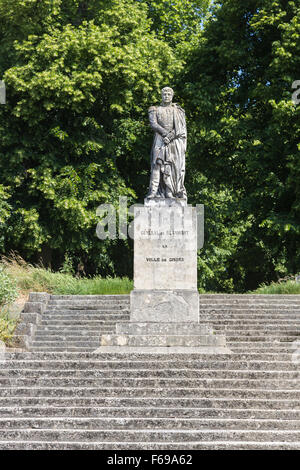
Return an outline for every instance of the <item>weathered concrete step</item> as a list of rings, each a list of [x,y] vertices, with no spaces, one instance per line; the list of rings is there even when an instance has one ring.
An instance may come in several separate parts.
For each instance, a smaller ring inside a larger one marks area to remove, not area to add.
[[[252,378],[250,379],[242,379],[238,378],[232,379],[191,378],[159,378],[155,377],[143,378],[127,378],[115,377],[117,378],[93,377],[78,378],[62,377],[57,378],[51,377],[39,377],[39,376],[28,378],[20,377],[16,378],[8,377],[3,377],[1,373],[0,378],[0,387],[12,388],[21,387],[19,388],[29,387],[50,388],[57,387],[100,387],[133,388],[137,387],[148,388],[161,388],[165,387],[172,388],[202,388],[231,389],[235,388],[242,389],[263,389],[268,391],[279,390],[283,390],[300,391],[300,382],[299,378],[289,380]]]
[[[172,418],[172,420],[180,418],[220,419],[273,420],[290,420],[298,422],[299,427],[300,410],[289,410],[281,409],[277,410],[249,409],[226,409],[194,408],[150,408],[144,407],[136,408],[132,407],[128,409],[124,408],[100,407],[84,407],[86,406],[76,407],[71,406],[65,407],[45,407],[41,406],[32,407],[28,406],[20,407],[6,406],[8,407],[0,407],[0,417],[39,417],[43,418],[52,417],[85,417],[94,418],[98,417],[117,418]]]
[[[108,429],[98,430],[83,430],[65,429],[61,430],[53,429],[4,429],[0,429],[1,441],[32,440],[49,440],[54,442],[58,442],[68,440],[84,441],[123,442],[152,442],[154,441],[166,443],[176,441],[190,442],[197,441],[217,440],[238,441],[256,441],[260,442],[263,440],[277,442],[300,442],[300,430],[244,430],[239,428],[235,430],[172,430],[168,429],[152,430],[122,430],[116,429],[112,430]]]
[[[256,329],[261,327],[268,328],[272,328],[276,327],[281,328],[296,328],[300,331],[300,315],[299,317],[299,321],[291,320],[287,321],[286,319],[271,321],[267,319],[262,319],[258,320],[254,319],[239,319],[241,320],[235,319],[216,319],[213,317],[204,321],[202,317],[202,323],[208,325],[206,326],[211,326],[211,324],[223,326],[225,325],[233,327],[237,327],[241,330],[241,326],[247,327],[252,329]]]
[[[102,305],[129,305],[131,300],[127,299],[105,299],[101,298],[101,299],[94,298],[94,296],[91,296],[91,298],[79,299],[75,295],[74,298],[68,300],[64,299],[52,299],[51,298],[47,305],[81,305],[92,304],[97,305],[95,304]]]
[[[223,410],[228,408],[233,409],[250,409],[275,410],[282,409],[295,411],[299,409],[299,400],[294,400],[281,398],[279,399],[239,398],[232,397],[228,398],[213,397],[209,398],[189,397],[127,397],[109,397],[85,396],[81,397],[71,396],[67,396],[63,397],[54,395],[56,396],[12,396],[0,397],[0,408],[9,406],[14,407],[32,406],[45,407],[53,406],[66,407],[70,406],[77,407],[109,407],[130,409],[139,407],[152,408],[197,408],[218,409]]]
[[[233,342],[257,342],[259,345],[259,342],[273,342],[277,341],[279,342],[281,341],[285,343],[288,342],[294,342],[299,339],[299,335],[293,335],[289,334],[284,335],[284,334],[280,335],[262,334],[254,336],[247,336],[247,334],[241,335],[232,335],[228,332],[226,332],[226,339],[228,343]],[[218,334],[217,330],[216,331]]]
[[[237,367],[243,363],[266,365],[268,369],[274,359],[276,359],[276,366],[280,365],[280,361],[278,361],[278,356],[262,354],[258,354],[247,352],[240,354],[233,353],[216,355],[195,353],[191,354],[188,351],[184,354],[180,354],[172,353],[169,355],[153,353],[150,350],[148,354],[130,353],[126,354],[118,353],[37,353],[30,352],[12,353],[7,352],[5,355],[5,361],[1,363],[1,367],[5,367],[9,363],[15,363],[19,369],[23,363],[35,366],[39,363],[46,365],[51,364],[57,367],[63,364],[72,364],[76,367],[82,364],[84,368],[88,363],[94,366],[101,365],[105,367],[124,367],[129,366],[133,368],[152,368],[156,369],[166,367],[173,369],[182,368],[198,368],[205,363],[209,363],[209,368],[213,368],[219,364],[223,364],[223,367],[230,366]],[[283,370],[286,365],[282,360]],[[286,358],[291,359],[287,353]]]
[[[62,310],[60,311],[69,310],[75,311],[77,310],[85,312],[87,310],[93,311],[94,310],[111,310],[115,311],[122,310],[129,310],[130,306],[127,302],[122,304],[118,303],[99,302],[95,303],[95,302],[74,303],[68,302],[52,303],[50,302],[47,306],[47,311],[51,311]]]
[[[200,299],[223,299],[223,298],[236,300],[239,299],[250,299],[252,298],[258,300],[264,299],[269,300],[273,299],[273,300],[277,299],[284,300],[295,299],[300,301],[300,295],[298,294],[200,294]]]
[[[85,327],[77,326],[77,324],[69,325],[65,326],[62,331],[61,326],[53,326],[45,325],[42,323],[37,326],[36,333],[37,334],[43,333],[48,334],[59,334],[63,331],[64,334],[80,335],[91,334],[95,333],[95,327],[87,325]],[[113,329],[115,331],[116,322],[103,322],[99,324],[102,331],[105,329],[109,330]]]
[[[65,369],[74,369],[79,370],[83,369],[118,370],[131,368],[132,370],[149,369],[156,370],[166,368],[171,370],[184,369],[207,369],[216,370],[220,369],[235,370],[297,370],[299,369],[299,364],[293,363],[291,355],[288,360],[279,361],[277,355],[269,356],[264,355],[248,354],[214,355],[199,355],[198,360],[187,360],[185,361],[180,358],[176,361],[169,360],[169,355],[166,355],[165,359],[161,361],[151,359],[151,354],[145,354],[143,360],[126,360],[126,355],[123,359],[116,360],[101,358],[97,358],[97,354],[90,354],[96,358],[77,360],[73,360],[69,358],[54,359],[50,359],[46,362],[42,359],[38,360],[38,355],[43,353],[31,352],[37,355],[36,360],[13,360],[8,357],[1,365],[2,369],[20,368],[38,368]],[[69,354],[84,355],[87,353],[49,353],[45,352],[44,354],[62,354],[60,355]],[[186,355],[182,354],[183,358]]]
[[[135,378],[139,379],[146,378],[151,378],[196,379],[223,379],[248,380],[255,379],[262,382],[265,380],[288,380],[300,379],[300,370],[291,371],[281,370],[259,370],[255,371],[243,370],[231,370],[197,369],[175,369],[162,368],[158,370],[146,369],[142,369],[132,370],[131,368],[125,369],[113,369],[112,371],[108,369],[78,369],[46,369],[20,368],[16,369],[8,368],[3,370],[1,368],[0,376],[3,378],[28,378],[32,377],[37,378],[77,378],[81,379],[86,378],[90,379],[93,378]]]
[[[64,349],[69,347],[72,348],[80,347],[83,348],[95,348],[95,349],[100,346],[100,338],[97,338],[99,339],[93,341],[93,340],[82,339],[78,341],[64,340],[66,341],[38,341],[34,340],[31,344],[31,348],[36,348],[34,347],[42,348],[53,347],[60,348]]]
[[[199,308],[199,312],[200,316],[202,315],[223,314],[227,313],[245,315],[249,314],[249,315],[257,313],[261,315],[266,314],[278,315],[280,314],[289,315],[300,314],[300,307],[282,307],[266,305],[265,307],[253,306],[239,306],[221,305],[211,306],[212,305],[205,307],[203,306]]]
[[[267,306],[279,306],[283,308],[296,307],[300,308],[300,300],[298,299],[283,300],[281,299],[274,300],[270,299],[258,299],[260,300],[252,299],[240,299],[236,301],[229,299],[202,299],[200,295],[200,300],[199,304],[201,308],[212,305],[213,306],[225,305],[228,306],[237,306],[237,307],[246,305],[262,307]]]
[[[220,362],[215,364],[211,369],[217,370],[225,367],[230,370],[248,369],[250,371],[270,369],[271,370],[291,370],[291,371],[299,369],[299,364],[287,361],[265,361],[262,355],[260,360],[247,361],[243,355],[244,359],[243,362],[230,364]],[[43,353],[55,353],[59,354],[68,353],[83,353],[92,352],[96,349],[91,348],[89,352],[87,347],[78,348],[68,348],[54,348],[49,347],[47,348],[32,348],[32,354]],[[199,365],[199,369],[210,367],[210,362],[206,361]],[[33,368],[38,366],[43,367],[44,363],[37,363],[30,366]],[[84,367],[88,369],[87,365],[81,366],[79,363],[76,367],[78,371]],[[137,370],[138,366],[133,364],[132,368]],[[97,370],[100,366],[96,363],[95,367]],[[157,369],[159,366],[153,368],[153,370]],[[52,367],[56,367],[55,363]],[[115,370],[112,366],[111,370]],[[147,357],[148,353],[144,355]],[[11,362],[10,365],[14,365]],[[145,368],[145,365],[141,367]]]
[[[264,314],[254,312],[250,314],[235,313],[231,312],[219,313],[211,312],[213,313],[206,313],[200,315],[201,322],[205,322],[209,320],[223,321],[224,320],[251,321],[255,321],[278,322],[276,321],[291,322],[297,321],[298,323],[299,318],[299,314],[290,314],[286,315],[283,311],[281,314],[262,313]]]
[[[72,321],[77,323],[77,321],[91,320],[94,321],[98,320],[107,321],[125,321],[125,320],[129,321],[129,313],[112,313],[108,314],[100,313],[81,315],[74,315],[63,314],[59,315],[55,314],[47,314],[43,315],[43,323],[47,321]]]
[[[51,330],[37,329],[34,339],[38,341],[49,340],[49,341],[54,339],[59,340],[66,339],[75,338],[79,340],[80,338],[85,339],[96,337],[99,338],[100,335],[106,333],[111,334],[115,334],[115,330],[114,325],[108,327],[104,326],[100,326],[95,329],[85,330],[84,331],[80,329],[78,330],[65,329]],[[286,352],[293,350],[293,341],[296,339],[289,337],[289,341],[281,341],[280,338],[268,342],[259,338],[259,340],[250,342],[249,340],[243,340],[243,336],[239,342],[235,340],[232,344],[237,346],[247,348],[242,351],[248,353],[252,352],[253,347],[260,348],[264,349],[269,348],[285,349]]]
[[[236,347],[247,348],[243,351],[247,353],[251,353],[253,347],[258,348],[262,350],[264,350],[268,348],[284,348],[288,351],[290,351],[294,348],[293,343],[294,345],[294,338],[292,338],[292,342],[290,336],[288,341],[283,341],[282,338],[277,339],[273,339],[270,341],[261,341],[261,339],[257,341],[250,342],[244,338],[240,338],[242,339],[240,341],[236,341],[232,344],[236,346]]]
[[[258,324],[260,325],[254,324],[253,326],[245,324],[245,326],[243,329],[240,325],[236,325],[229,323],[228,325],[225,320],[223,324],[215,323],[212,327],[219,329],[223,329],[229,332],[236,332],[236,335],[240,334],[242,335],[246,334],[255,336],[258,333],[269,333],[273,331],[274,335],[279,334],[287,334],[300,335],[300,326],[291,324],[281,325],[276,328],[276,331],[274,331],[274,326],[266,324]],[[212,320],[210,324],[214,323]]]
[[[43,314],[43,320],[60,320],[64,319],[69,320],[85,320],[83,319],[92,320],[99,319],[108,320],[112,321],[114,319],[118,320],[127,319],[131,318],[128,311],[112,312],[107,311],[103,311],[98,313],[97,311],[93,312],[87,311],[86,313],[82,312],[77,313],[73,311],[63,312],[58,312],[50,313],[48,311]]]
[[[63,417],[31,418],[27,417],[7,418],[0,417],[0,430],[10,431],[9,430],[27,431],[31,430],[38,431],[50,430],[61,431],[78,430],[78,432],[85,430],[91,430],[95,432],[103,430],[115,430],[117,434],[121,430],[136,431],[140,432],[143,430],[160,431],[175,430],[181,431],[186,430],[190,432],[196,431],[211,430],[221,431],[230,430],[241,430],[244,432],[250,430],[259,430],[257,431],[269,430],[276,432],[283,430],[298,431],[300,437],[300,421],[296,420],[288,420],[252,419],[196,418],[178,418],[174,419],[166,418],[151,418],[153,417],[134,418],[92,417],[87,418],[81,417]]]
[[[130,398],[138,398],[145,397],[149,399],[153,397],[166,398],[190,398],[192,397],[196,399],[205,398],[209,399],[220,398],[254,399],[255,400],[263,399],[267,400],[285,400],[298,401],[294,409],[300,409],[300,390],[264,390],[256,388],[254,389],[228,389],[216,388],[210,389],[197,387],[193,388],[155,388],[141,387],[137,388],[125,387],[64,387],[39,387],[2,387],[0,390],[0,397],[57,397],[68,397],[71,399],[78,397],[108,397],[113,398],[117,396],[120,400]]]
[[[67,318],[69,319],[63,319],[57,320],[53,319],[49,320],[47,319],[43,319],[42,323],[38,326],[44,326],[48,327],[49,326],[58,326],[62,327],[69,326],[76,326],[97,327],[103,325],[103,323],[105,323],[109,326],[109,322],[107,322],[107,324],[105,319],[96,320],[98,319],[82,319],[84,320],[73,319]],[[119,322],[122,320],[119,318],[114,320],[114,325],[117,321]],[[128,318],[125,318],[121,321],[129,321],[129,316]],[[112,320],[112,318],[109,319]]]
[[[162,347],[175,346],[197,347],[206,346],[226,346],[225,336],[221,335],[216,335],[212,334],[208,335],[163,335],[165,334],[157,335],[141,335],[143,334],[135,335],[114,335],[105,334],[101,336],[101,345],[104,346],[138,346],[164,346]]]
[[[129,313],[129,306],[123,307],[113,308],[109,306],[96,307],[91,305],[91,306],[82,307],[76,306],[72,307],[70,306],[63,308],[56,306],[52,307],[48,305],[46,310],[45,310],[44,314],[74,314],[72,315],[79,314],[110,313],[114,314],[123,313]]]
[[[67,345],[60,347],[52,347],[48,346],[46,347],[42,347],[32,346],[28,349],[33,352],[50,352],[48,353],[55,352],[61,353],[68,352],[75,352],[73,353],[80,352],[90,352],[92,353],[96,349],[94,346],[90,347],[85,346],[83,347],[75,346],[77,347],[65,346]]]
[[[126,450],[182,450],[300,450],[300,442],[295,442],[275,441],[271,442],[263,440],[262,442],[254,441],[229,441],[219,440],[207,441],[179,442],[181,441],[162,443],[161,441],[157,442],[122,442],[119,443],[115,442],[86,441],[62,441],[58,442],[31,440],[30,442],[22,440],[0,441],[0,448],[3,450],[110,450],[117,450],[121,451]]]
[[[192,336],[201,335],[205,335],[212,334],[212,327],[204,324],[196,323],[158,323],[154,322],[150,323],[128,323],[122,322],[124,323],[116,323],[116,334],[137,335],[194,335]]]
[[[37,333],[34,337],[34,341],[39,342],[52,342],[50,341],[60,342],[69,341],[73,342],[84,341],[82,342],[91,341],[100,341],[100,334],[111,333],[112,328],[108,329],[100,329],[102,330],[92,334],[91,333],[87,333],[80,335],[71,335],[62,331],[60,336],[57,336],[57,334],[45,334],[45,332],[42,334]]]
[[[51,295],[50,297],[50,301],[65,300],[72,300],[70,301],[79,300],[102,300],[107,301],[111,300],[122,301],[126,300],[129,301],[131,297],[127,294],[118,294],[116,295]]]
[[[280,346],[274,347],[270,347],[270,346],[263,348],[261,346],[257,346],[255,342],[252,344],[248,342],[248,346],[249,344],[251,345],[246,347],[244,346],[240,347],[235,345],[240,343],[230,342],[227,345],[230,349],[233,352],[237,354],[243,354],[246,350],[248,354],[249,353],[252,353],[265,355],[266,354],[293,354],[294,350],[290,347],[283,347],[281,348]],[[280,356],[277,357],[280,359]]]

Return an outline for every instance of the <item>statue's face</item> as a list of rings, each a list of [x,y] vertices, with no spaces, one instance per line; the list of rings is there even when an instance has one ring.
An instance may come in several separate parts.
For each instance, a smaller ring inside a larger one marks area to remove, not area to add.
[[[172,90],[166,89],[167,90],[162,90],[162,99],[163,103],[167,104],[171,103],[173,98],[173,94]]]

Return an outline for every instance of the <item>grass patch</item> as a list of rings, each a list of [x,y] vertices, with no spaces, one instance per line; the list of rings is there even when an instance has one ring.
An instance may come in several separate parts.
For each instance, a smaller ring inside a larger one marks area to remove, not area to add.
[[[4,308],[3,307],[0,311],[0,341],[4,342],[7,346],[11,346],[13,343],[13,336],[15,328],[17,323],[17,319],[15,318],[10,318],[9,315],[8,311]]]
[[[17,320],[14,318],[10,318],[9,313],[9,306],[15,301],[18,296],[18,289],[15,281],[12,276],[10,276],[4,266],[0,264],[0,341],[5,343],[7,346],[11,343],[15,326],[16,328]]]
[[[47,292],[51,294],[70,295],[108,295],[129,294],[133,287],[133,281],[127,278],[103,278],[99,276],[88,278],[79,278],[67,273],[59,272],[53,272],[40,266],[34,266],[25,262],[22,258],[16,256],[8,258],[3,258],[2,263],[5,267],[5,271],[14,279],[18,288],[23,295],[32,292]]]
[[[300,283],[298,283],[294,280],[287,280],[289,281],[281,282],[274,282],[269,285],[264,285],[264,284],[261,286],[256,290],[250,293],[257,294],[268,294],[272,295],[277,294],[300,294]]]
[[[47,292],[51,294],[70,295],[104,295],[129,294],[133,287],[133,281],[127,278],[104,278],[97,276],[90,278],[79,278],[69,273],[61,272],[54,272],[41,266],[34,266],[25,262],[22,258],[12,254],[10,258],[3,257],[0,262],[0,340],[8,346],[13,345],[13,334],[18,321],[17,318],[10,314],[10,307],[19,296],[18,302],[28,296],[29,292]]]

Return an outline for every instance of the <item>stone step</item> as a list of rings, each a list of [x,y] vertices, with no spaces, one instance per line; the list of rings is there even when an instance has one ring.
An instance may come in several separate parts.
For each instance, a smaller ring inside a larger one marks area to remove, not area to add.
[[[50,298],[50,302],[57,301],[65,300],[74,302],[75,301],[94,300],[113,301],[129,301],[130,299],[130,295],[126,294],[119,294],[115,295],[51,295]]]
[[[256,342],[263,341],[270,341],[268,342],[281,341],[286,342],[297,341],[300,336],[297,332],[293,334],[289,331],[283,331],[278,333],[271,334],[271,332],[255,331],[255,335],[247,334],[247,330],[243,334],[238,331],[229,330],[219,330],[216,327],[215,332],[217,334],[222,331],[226,334],[227,341],[230,341],[230,338],[233,338],[233,341],[258,341]]]
[[[32,362],[41,361],[63,363],[63,361],[72,361],[75,365],[82,361],[107,364],[129,364],[133,367],[137,364],[141,364],[147,361],[154,365],[159,361],[161,366],[165,364],[171,367],[176,367],[181,364],[184,367],[190,367],[193,363],[198,367],[202,361],[209,360],[212,368],[215,363],[229,361],[237,364],[245,358],[252,360],[256,357],[250,352],[245,351],[243,355],[237,354],[232,354],[228,353],[211,356],[210,354],[196,353],[190,353],[187,351],[184,355],[173,353],[167,356],[158,353],[154,353],[150,350],[147,355],[131,352],[125,355],[120,353],[71,353],[46,353],[18,352],[11,352],[7,351],[5,354],[5,362],[12,361],[25,361]],[[286,345],[285,341],[282,345]]]
[[[34,341],[39,342],[49,342],[53,341],[57,342],[61,342],[68,341],[66,342],[93,341],[98,341],[99,344],[101,334],[114,333],[113,332],[103,329],[97,333],[92,334],[88,333],[74,336],[69,334],[62,331],[60,336],[54,335],[43,332],[43,334],[36,334],[34,338]]]
[[[36,387],[2,387],[0,390],[0,397],[21,397],[25,398],[30,397],[69,397],[70,399],[82,397],[106,397],[113,398],[117,397],[123,400],[130,398],[143,398],[151,399],[152,397],[167,398],[193,398],[197,399],[204,398],[210,399],[219,398],[228,398],[263,400],[288,400],[295,401],[295,409],[300,409],[300,390],[282,390],[278,389],[274,390],[266,390],[257,388],[251,389],[243,389],[216,388],[210,389],[197,387],[193,388],[189,388],[185,387],[181,388],[162,388],[142,387],[136,388],[119,386],[109,387],[96,386],[86,387],[44,387],[38,386]]]
[[[124,346],[135,347],[144,346],[148,347],[152,346],[156,347],[181,346],[190,347],[213,346],[225,346],[226,342],[224,336],[211,334],[201,335],[163,335],[165,334],[157,335],[145,335],[141,334],[137,335],[115,335],[103,334],[100,340],[102,346]]]
[[[66,313],[66,314],[62,313],[48,314],[47,313],[43,315],[42,320],[43,322],[48,321],[74,321],[74,322],[87,320],[97,321],[95,320],[110,321],[129,321],[130,318],[129,313],[113,313],[107,314],[103,313],[85,314],[70,314]]]
[[[113,311],[109,310],[105,311],[104,310],[100,311],[93,311],[87,310],[86,312],[79,310],[81,311],[70,310],[66,311],[49,311],[49,310],[44,313],[42,318],[49,319],[60,319],[64,318],[71,319],[82,319],[86,318],[88,319],[99,318],[103,317],[103,318],[108,320],[111,318],[128,318],[129,320],[130,315],[128,310]]]
[[[37,378],[73,378],[78,379],[105,378],[117,378],[121,379],[126,378],[133,378],[140,379],[144,378],[191,379],[205,379],[228,380],[232,379],[239,380],[250,380],[254,379],[259,381],[270,380],[276,381],[281,380],[293,381],[300,378],[300,370],[291,371],[281,370],[258,370],[254,371],[244,370],[225,370],[221,369],[217,370],[211,369],[174,369],[162,368],[157,370],[147,369],[148,368],[135,370],[129,369],[113,369],[112,371],[108,369],[62,369],[53,369],[20,368],[16,369],[10,368],[3,370],[1,368],[0,377],[5,378],[9,377],[16,378],[28,378],[32,377]]]
[[[131,378],[119,377],[115,378],[111,377],[107,378],[103,377],[87,377],[81,378],[63,377],[55,378],[50,375],[50,377],[42,377],[38,376],[32,377],[4,377],[1,373],[0,378],[0,386],[7,388],[23,388],[27,387],[50,388],[75,387],[79,388],[86,387],[118,388],[122,387],[127,388],[151,388],[166,388],[170,389],[177,388],[185,388],[189,389],[193,388],[222,389],[249,389],[262,388],[267,391],[280,390],[300,392],[300,377],[291,380],[285,379],[263,379],[259,378],[243,379],[238,378],[228,379],[194,378],[188,377],[175,378],[171,377],[165,378],[152,377],[144,378]]]
[[[53,330],[38,328],[35,335],[34,339],[41,338],[41,340],[48,338],[53,340],[53,337],[66,338],[72,337],[85,338],[97,336],[98,337],[102,334],[108,333],[115,334],[115,325],[109,326],[105,326],[99,325],[98,327],[91,329],[79,329],[75,330],[70,328],[60,328]],[[278,339],[272,339],[268,342],[269,341],[261,341],[261,338],[265,338],[263,334],[257,341],[250,342],[246,340],[245,341],[242,335],[240,340],[241,346],[245,346],[246,348],[251,347],[256,343],[256,347],[286,347],[290,349],[292,345],[295,338],[291,337],[286,341],[282,341],[280,336]],[[221,333],[222,329],[218,331]]]
[[[96,350],[95,346],[89,347],[85,346],[79,347],[80,346],[72,347],[68,346],[64,345],[65,346],[57,347],[51,347],[49,346],[45,347],[31,346],[29,349],[34,352],[72,352],[76,353],[77,352],[91,352],[91,353]]]
[[[240,368],[244,364],[255,366],[261,368],[264,364],[269,367],[275,359],[274,366],[278,367],[282,366],[282,371],[288,364],[284,361],[278,361],[278,354],[252,353],[234,354],[236,353],[215,355],[205,354],[189,354],[188,351],[184,354],[172,354],[168,355],[160,354],[154,354],[150,351],[146,354],[141,354],[133,352],[125,355],[121,353],[103,353],[99,354],[95,353],[13,353],[6,352],[4,361],[1,361],[1,367],[4,368],[9,364],[17,364],[20,368],[24,363],[31,367],[35,367],[39,364],[51,364],[51,367],[59,367],[64,364],[72,365],[75,367],[86,367],[89,363],[94,367],[100,367],[123,368],[129,365],[132,368],[151,368],[155,369],[159,368],[168,367],[171,369],[186,368],[202,368],[203,364],[209,364],[209,368],[225,367]],[[286,353],[283,357],[289,360],[291,356]]]
[[[294,350],[290,347],[286,347],[282,348],[278,347],[273,347],[263,348],[260,346],[256,346],[256,343],[251,344],[252,343],[248,343],[250,345],[247,350],[250,353],[260,354],[263,355],[262,357],[266,354],[273,354],[271,355],[284,353],[286,354],[290,354],[290,355],[294,353]],[[235,345],[238,343],[231,342],[227,342],[227,345],[233,353],[242,354],[245,352],[245,347],[240,347]],[[280,357],[282,356],[278,356],[278,358]]]
[[[242,305],[246,304],[259,305],[274,305],[278,304],[283,306],[296,305],[300,305],[300,301],[299,296],[295,299],[278,298],[274,299],[272,297],[268,299],[242,298],[236,299],[228,298],[220,298],[214,298],[216,297],[204,299],[200,294],[199,298],[199,302],[200,306],[205,305],[218,305],[223,304],[230,305]]]
[[[82,310],[84,311],[88,309],[91,310],[115,310],[130,309],[130,303],[128,302],[99,302],[93,302],[89,301],[85,302],[73,302],[51,302],[47,303],[47,310]]]
[[[239,428],[225,430],[221,429],[211,430],[174,430],[166,429],[152,430],[110,429],[91,429],[87,430],[77,429],[0,429],[1,442],[9,441],[36,440],[49,440],[55,442],[74,441],[117,442],[158,442],[165,443],[177,441],[188,442],[198,441],[202,442],[214,440],[241,441],[256,441],[260,442],[263,440],[277,442],[296,442],[300,443],[300,430],[245,430]]]
[[[173,422],[178,418],[187,419],[191,418],[206,419],[234,419],[257,420],[289,420],[294,421],[300,419],[300,410],[288,410],[282,409],[274,410],[252,409],[236,409],[232,408],[224,409],[196,408],[163,408],[159,407],[155,408],[139,407],[124,408],[114,407],[84,407],[86,406],[76,407],[71,406],[65,407],[49,407],[37,406],[33,407],[27,406],[19,407],[8,406],[4,407],[0,407],[0,417],[46,417],[72,417],[85,417],[94,418],[98,417],[119,418],[172,418]]]
[[[129,313],[130,310],[128,306],[120,306],[112,308],[111,306],[95,306],[91,305],[81,306],[70,306],[62,307],[47,305],[47,309],[45,310],[44,314],[74,314],[87,314],[102,313],[106,314],[110,313],[114,314],[121,313]]]
[[[244,329],[238,328],[238,326],[234,329],[233,325],[229,325],[223,324],[225,325],[214,325],[214,329],[218,331],[220,330],[226,332],[226,334],[231,335],[235,334],[236,337],[237,335],[244,336],[248,336],[267,335],[278,336],[282,335],[297,336],[300,338],[300,328],[294,328],[290,325],[278,327],[274,332],[274,327],[270,326],[271,327],[265,326],[257,327],[252,329],[250,326]]]
[[[249,370],[253,371],[260,370],[268,370],[281,371],[288,370],[293,371],[299,369],[299,364],[293,363],[291,361],[281,361],[275,360],[270,361],[262,359],[260,360],[249,360],[242,355],[241,361],[237,362],[223,361],[215,362],[212,360],[199,358],[197,365],[192,363],[183,365],[181,364],[169,365],[170,370],[182,369],[182,367],[186,367],[186,369],[193,369],[198,367],[199,370],[206,369],[211,367],[214,370],[222,369],[226,368],[228,370]],[[60,365],[58,361],[52,362],[48,361],[47,367],[52,368],[74,368],[75,370],[88,369],[93,367],[97,370],[107,369],[112,370],[128,368],[128,364],[123,364],[121,361],[114,364],[107,362],[102,363],[99,361],[77,361],[79,362],[63,361]],[[31,361],[30,363],[21,361],[15,362],[12,361],[1,364],[3,371],[7,368],[14,368],[19,366],[21,368],[32,368],[37,370],[45,367],[45,362],[35,361]],[[166,365],[147,363],[147,354],[146,359],[144,363],[130,363],[130,367],[135,370],[144,369],[150,369],[155,370],[161,368]],[[37,354],[38,352],[33,351],[33,354]],[[265,356],[259,356],[263,358]]]
[[[43,440],[30,440],[30,442],[22,440],[12,440],[8,441],[0,441],[0,448],[3,450],[110,450],[120,451],[127,450],[135,451],[148,450],[152,451],[161,450],[218,450],[300,450],[300,442],[288,442],[276,440],[272,442],[268,441],[233,441],[217,440],[207,441],[179,442],[181,441],[162,443],[161,441],[157,442],[141,442],[137,441],[133,442],[116,442],[86,441],[82,440],[78,441],[62,441],[58,442]]]
[[[49,320],[47,319],[43,319],[42,323],[39,324],[39,327],[57,327],[64,328],[69,326],[74,327],[74,326],[81,327],[79,326],[85,327],[83,326],[90,327],[98,327],[104,324],[110,325],[111,322],[115,325],[116,322],[126,321],[127,322],[129,321],[129,317],[122,320],[120,318],[113,320],[115,321],[108,322],[107,323],[105,319],[83,319],[77,320],[79,319],[73,319],[69,318],[64,320],[64,319],[57,320],[53,319]]]
[[[215,320],[221,322],[225,320],[240,321],[255,321],[278,322],[276,321],[283,322],[294,322],[298,323],[300,315],[296,313],[292,314],[288,314],[288,315],[283,312],[281,314],[261,313],[257,312],[257,313],[254,312],[250,314],[244,314],[237,312],[238,313],[233,313],[230,311],[223,313],[225,314],[212,312],[211,314],[207,313],[199,315],[199,321],[204,322],[211,320]]]
[[[283,307],[278,305],[277,306],[267,305],[269,306],[250,305],[238,306],[226,305],[222,305],[216,306],[210,305],[206,307],[202,306],[199,309],[199,314],[201,315],[219,313],[224,312],[228,312],[244,314],[250,314],[254,313],[267,314],[287,315],[292,314],[300,316],[300,307],[296,306]]]
[[[250,319],[246,317],[241,319],[237,318],[225,318],[219,319],[212,316],[204,321],[203,317],[201,320],[201,324],[205,324],[209,325],[211,324],[223,326],[224,325],[230,325],[235,327],[238,326],[241,328],[241,326],[247,326],[254,327],[252,326],[261,327],[265,327],[267,328],[272,327],[276,327],[281,328],[286,326],[292,328],[294,327],[300,329],[300,315],[298,319],[291,319],[283,318],[279,320],[271,320],[267,318],[254,319]]]
[[[62,330],[61,326],[53,326],[45,325],[42,323],[37,326],[36,334],[58,334],[62,331],[65,333],[75,335],[88,334],[92,334],[98,331],[94,326],[90,326],[88,325],[84,327],[75,325],[65,326]],[[114,322],[104,322],[100,324],[101,331],[102,330],[106,329],[111,330],[115,331],[116,323]]]
[[[31,349],[36,347],[38,348],[42,348],[53,347],[65,349],[66,348],[75,348],[79,347],[84,348],[84,347],[89,348],[95,348],[95,349],[100,346],[100,337],[97,337],[99,338],[94,340],[92,339],[83,339],[76,341],[67,340],[59,341],[39,341],[33,340],[31,344]]]
[[[202,315],[220,314],[227,313],[231,313],[234,315],[262,315],[266,316],[269,315],[277,315],[283,317],[290,315],[293,315],[299,318],[300,306],[286,306],[286,307],[275,305],[269,305],[264,306],[260,305],[247,305],[249,304],[241,305],[225,305],[220,304],[218,305],[209,305],[205,306],[203,305],[199,307],[199,313]]]
[[[90,430],[94,432],[101,432],[101,430],[115,430],[116,433],[123,430],[131,432],[138,430],[161,431],[173,430],[194,432],[215,430],[219,432],[229,430],[240,430],[243,432],[250,430],[264,431],[274,431],[276,427],[276,432],[286,430],[296,432],[300,435],[299,421],[286,419],[281,421],[268,419],[252,419],[196,418],[178,418],[174,419],[166,418],[140,417],[125,417],[121,418],[107,417],[65,417],[48,417],[44,418],[30,417],[4,418],[0,416],[0,432],[15,430],[27,432],[31,430],[38,431],[47,431],[52,430],[61,432],[63,430],[69,431],[77,429],[79,433],[85,430]]]
[[[116,334],[135,335],[195,335],[207,335],[212,334],[212,327],[198,323],[172,323],[174,324],[166,323],[136,323],[132,322],[128,323],[122,322],[124,323],[116,323]]]
[[[200,294],[200,299],[222,299],[224,298],[230,300],[246,299],[265,300],[278,300],[276,299],[283,300],[299,300],[300,302],[300,295],[298,294]]]
[[[237,397],[224,398],[218,397],[203,398],[195,397],[149,397],[123,397],[109,396],[105,397],[89,396],[61,396],[54,394],[54,396],[32,396],[28,395],[24,397],[19,395],[0,397],[0,408],[9,406],[14,407],[32,406],[55,407],[67,407],[71,405],[74,407],[106,407],[123,408],[127,409],[144,407],[149,408],[177,408],[179,409],[190,408],[227,409],[250,409],[275,410],[281,409],[299,411],[299,399],[287,399],[282,397],[276,399]]]
[[[262,334],[258,334],[255,336],[242,335],[236,336],[230,336],[230,332],[222,331],[227,334],[226,335],[226,339],[227,343],[236,342],[244,342],[257,343],[257,344],[265,342],[284,342],[282,343],[290,342],[291,344],[299,341],[299,335],[290,335],[292,334],[287,335],[279,334],[280,335]],[[216,330],[217,334],[218,330]]]

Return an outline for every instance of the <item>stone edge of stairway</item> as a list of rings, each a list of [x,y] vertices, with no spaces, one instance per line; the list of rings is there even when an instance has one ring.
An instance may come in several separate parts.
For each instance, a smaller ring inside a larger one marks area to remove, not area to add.
[[[151,353],[158,354],[189,354],[193,353],[198,354],[232,354],[232,352],[229,348],[225,346],[211,347],[197,347],[175,346],[163,346],[159,347],[151,346],[144,347],[140,346],[139,347],[129,346],[101,346],[91,353],[117,353],[123,354],[134,353],[147,354]]]

